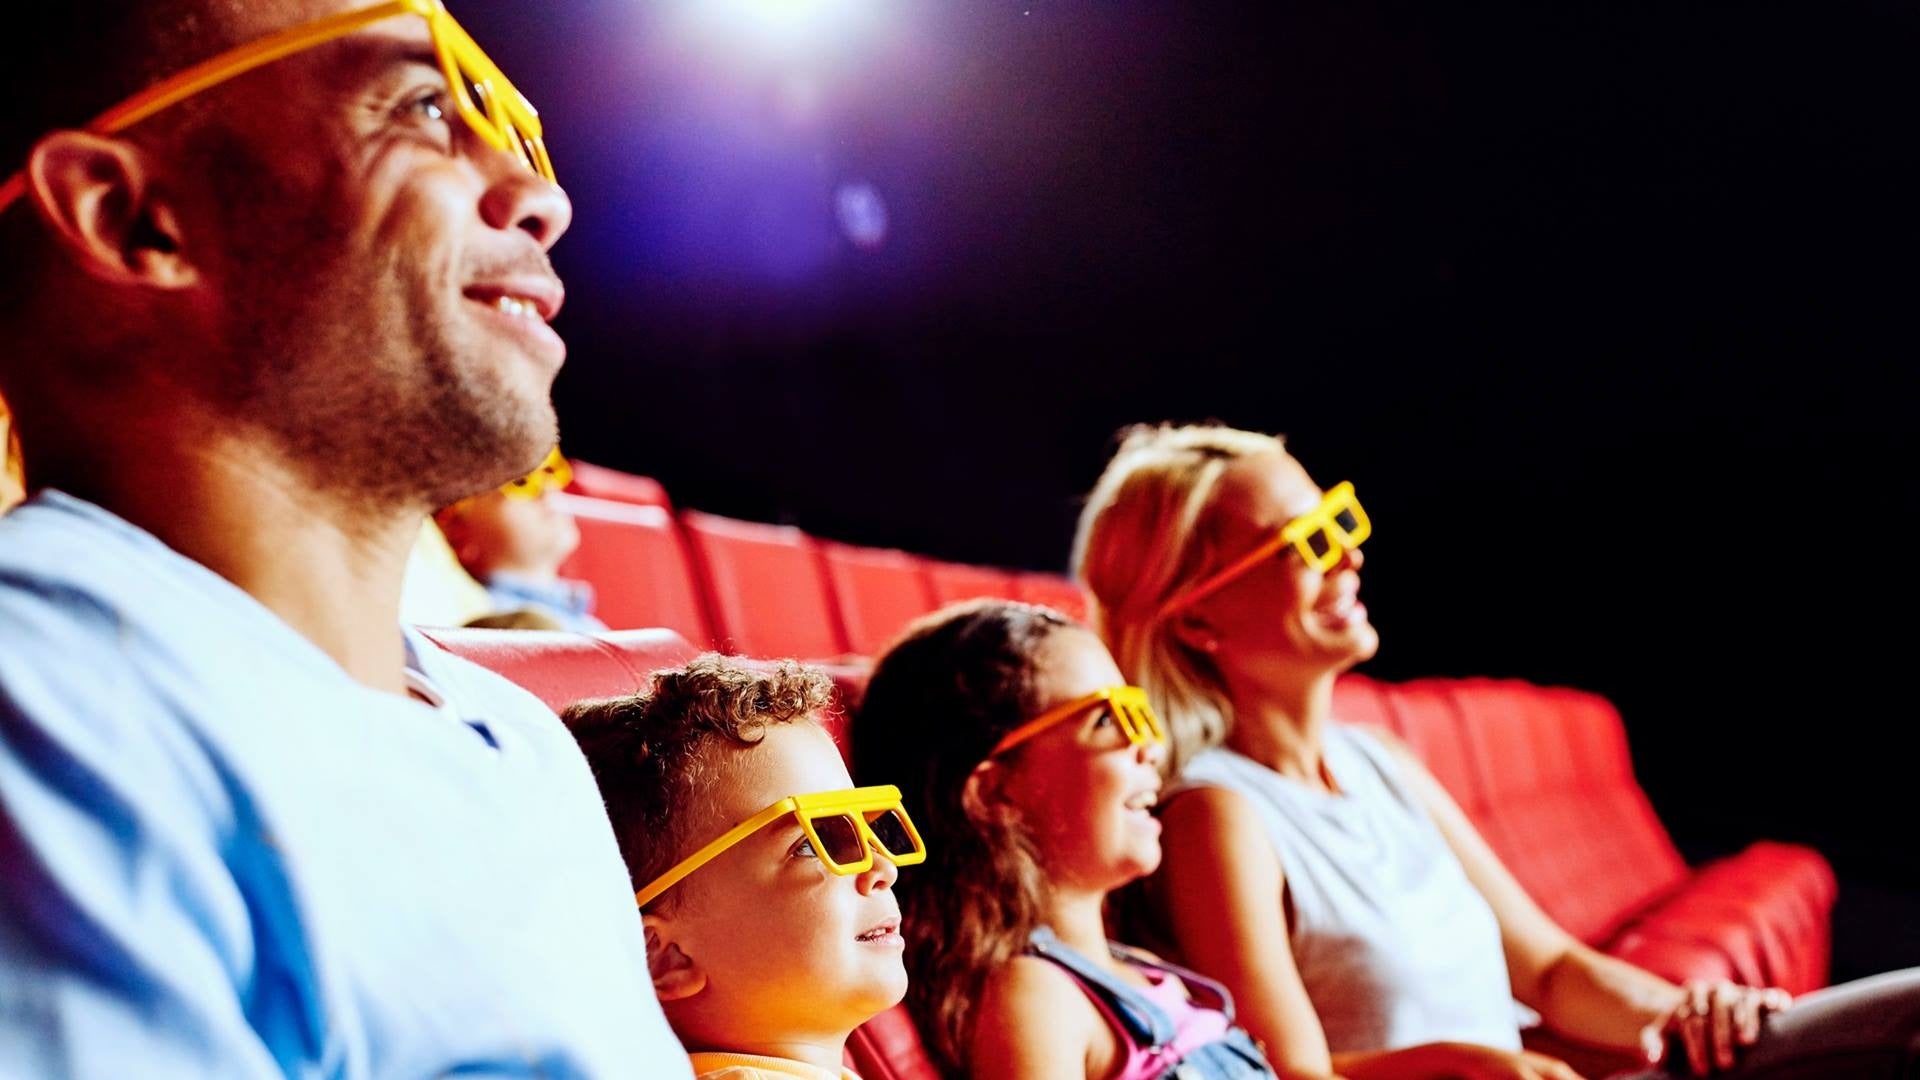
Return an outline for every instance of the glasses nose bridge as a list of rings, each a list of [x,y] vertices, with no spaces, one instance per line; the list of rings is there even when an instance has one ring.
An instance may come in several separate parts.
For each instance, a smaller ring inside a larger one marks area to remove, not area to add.
[[[856,886],[863,894],[872,892],[876,886],[890,889],[898,879],[899,866],[886,852],[883,844],[868,830],[862,830],[861,838],[871,859],[870,867],[856,875]]]

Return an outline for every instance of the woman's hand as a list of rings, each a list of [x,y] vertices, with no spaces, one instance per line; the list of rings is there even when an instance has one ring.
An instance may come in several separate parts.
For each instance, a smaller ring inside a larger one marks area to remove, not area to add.
[[[1763,1015],[1787,1009],[1793,1000],[1784,989],[1743,987],[1724,980],[1712,981],[1694,980],[1682,987],[1683,998],[1671,1011],[1642,1030],[1642,1044],[1650,1063],[1660,1063],[1666,1055],[1669,1039],[1677,1036],[1684,1046],[1691,1073],[1702,1076],[1733,1067],[1737,1049],[1752,1045],[1760,1036]]]

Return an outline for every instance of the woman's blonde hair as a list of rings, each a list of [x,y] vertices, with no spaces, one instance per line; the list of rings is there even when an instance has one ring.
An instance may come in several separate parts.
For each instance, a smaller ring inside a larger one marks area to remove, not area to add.
[[[1130,681],[1144,688],[1171,732],[1167,772],[1174,776],[1191,757],[1224,741],[1233,717],[1217,669],[1206,652],[1181,642],[1173,631],[1174,619],[1160,617],[1165,604],[1237,553],[1219,551],[1208,513],[1216,499],[1221,477],[1233,463],[1248,458],[1286,453],[1282,438],[1213,424],[1183,425],[1136,425],[1121,432],[1117,452],[1090,493],[1078,523],[1072,557],[1073,570],[1092,597],[1091,622]]]

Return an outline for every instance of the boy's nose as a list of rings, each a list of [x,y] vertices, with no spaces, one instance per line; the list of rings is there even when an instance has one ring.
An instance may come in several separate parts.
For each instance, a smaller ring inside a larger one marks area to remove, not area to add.
[[[890,858],[875,850],[872,868],[856,876],[856,886],[862,894],[868,894],[878,889],[890,889],[898,877],[898,868]]]

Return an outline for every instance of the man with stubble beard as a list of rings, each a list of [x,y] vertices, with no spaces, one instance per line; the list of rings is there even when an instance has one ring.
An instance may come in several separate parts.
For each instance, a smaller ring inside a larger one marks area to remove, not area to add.
[[[578,749],[552,714],[526,693],[400,629],[402,568],[425,513],[529,471],[557,440],[549,389],[565,348],[548,324],[562,297],[546,255],[571,217],[525,100],[433,0],[71,0],[37,8],[34,31],[7,35],[0,169],[19,169],[0,191],[0,380],[31,462],[32,498],[0,522],[0,1076],[54,1077],[688,1076],[650,991],[640,922],[605,814]]]

